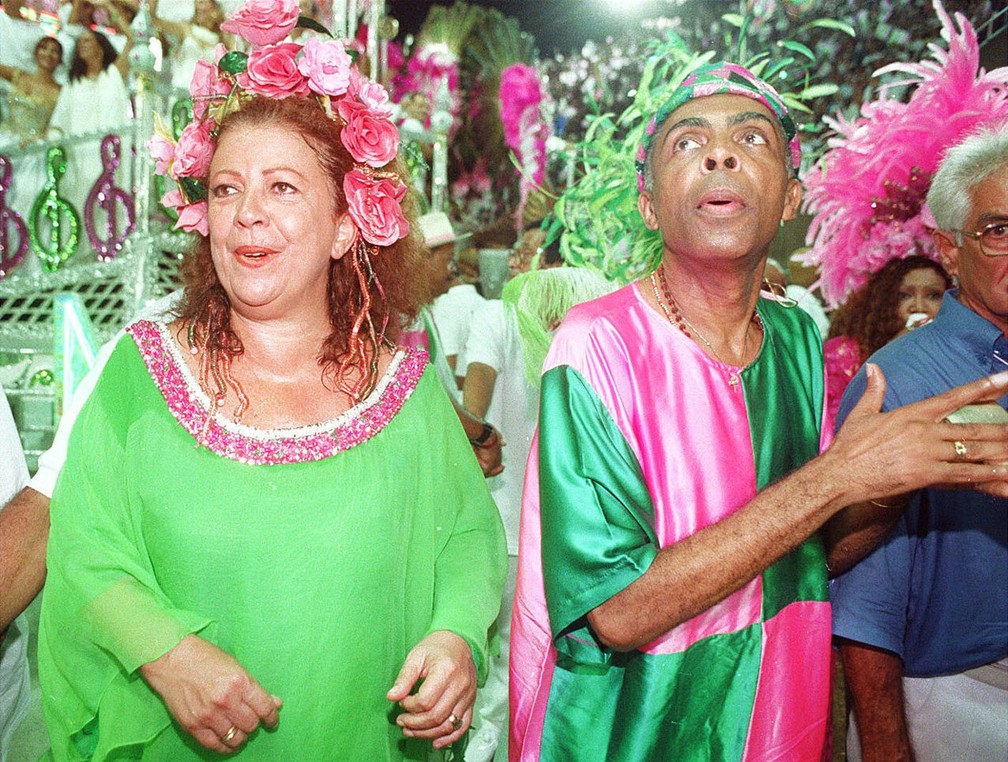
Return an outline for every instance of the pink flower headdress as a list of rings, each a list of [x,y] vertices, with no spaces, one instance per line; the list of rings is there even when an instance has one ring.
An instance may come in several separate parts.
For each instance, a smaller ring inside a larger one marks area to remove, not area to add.
[[[827,305],[835,307],[890,259],[918,254],[938,259],[930,234],[934,223],[925,204],[926,193],[945,150],[979,127],[1003,124],[1008,120],[1008,67],[985,73],[979,66],[979,50],[975,31],[961,14],[956,13],[957,28],[938,0],[932,0],[949,50],[934,44],[929,46],[934,60],[917,63],[894,63],[875,72],[875,76],[897,72],[909,75],[904,79],[881,87],[879,100],[861,105],[861,116],[851,122],[841,118],[828,120],[835,133],[820,164],[806,175],[806,210],[814,215],[806,240],[812,248],[801,258],[805,263],[820,267],[819,285]],[[917,85],[906,103],[889,96],[890,89],[908,84]]]
[[[353,168],[344,175],[342,184],[350,217],[360,232],[351,262],[360,290],[360,304],[348,306],[354,323],[337,371],[341,387],[356,402],[372,390],[377,382],[377,363],[368,355],[368,343],[375,352],[384,340],[390,317],[386,312],[379,327],[371,323],[372,289],[381,297],[383,290],[370,264],[379,247],[389,247],[409,235],[409,224],[402,210],[407,188],[399,174],[388,166],[397,157],[400,133],[391,119],[392,109],[388,93],[381,85],[362,76],[341,40],[310,38],[304,45],[284,40],[298,24],[325,32],[317,23],[299,17],[297,0],[247,0],[220,28],[249,42],[249,53],[217,47],[214,63],[198,61],[190,86],[194,119],[175,140],[160,122],[148,144],[155,162],[155,173],[171,177],[178,186],[164,195],[161,203],[178,211],[177,228],[208,236],[207,178],[220,126],[225,118],[255,97],[315,99],[321,115],[339,125],[341,143],[355,162]],[[230,374],[230,356],[227,341],[219,339],[220,322],[190,326],[190,344],[201,356],[201,385],[213,378],[217,388],[206,392],[222,402],[228,385],[234,389],[240,402],[234,416],[239,420],[248,403],[248,397]]]
[[[229,51],[219,44],[214,63],[199,61],[190,85],[194,118],[175,142],[166,128],[159,122],[148,146],[155,160],[155,173],[170,176],[178,185],[161,199],[163,204],[179,213],[176,228],[208,235],[206,178],[216,145],[217,130],[224,118],[254,96],[282,99],[290,97],[315,98],[327,117],[342,125],[340,140],[356,164],[342,179],[349,212],[364,241],[372,246],[388,246],[405,237],[410,229],[401,207],[407,188],[398,174],[384,168],[397,157],[399,133],[391,119],[392,109],[388,93],[381,85],[362,76],[340,40],[311,38],[304,44],[283,41],[299,23],[298,0],[246,0],[220,28],[248,41],[251,52]]]

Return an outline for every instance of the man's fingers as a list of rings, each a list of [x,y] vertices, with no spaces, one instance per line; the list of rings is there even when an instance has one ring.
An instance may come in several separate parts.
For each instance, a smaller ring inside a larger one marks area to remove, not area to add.
[[[866,363],[866,390],[847,417],[851,418],[880,412],[884,398],[886,383],[882,371],[874,363]]]
[[[995,400],[1008,392],[1008,370],[991,376],[985,377],[935,396],[901,408],[895,412],[908,411],[907,414],[916,417],[924,416],[935,421],[943,420],[951,413],[963,406],[975,403]]]

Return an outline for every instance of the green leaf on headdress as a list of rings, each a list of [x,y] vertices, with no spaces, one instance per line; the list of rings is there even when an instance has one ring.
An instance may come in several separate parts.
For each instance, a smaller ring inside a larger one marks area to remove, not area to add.
[[[742,27],[745,18],[740,14],[736,13],[726,13],[728,14],[723,14],[721,18],[727,23],[738,28]]]
[[[296,24],[296,28],[303,28],[323,34],[329,37],[334,37],[334,35],[324,26],[316,20],[306,16],[300,15]]]
[[[230,51],[221,58],[218,63],[219,69],[229,74],[235,75],[246,72],[248,55],[239,51]]]
[[[189,203],[193,203],[207,199],[207,191],[206,184],[202,181],[196,178],[190,177],[182,177],[179,182],[183,194]]]

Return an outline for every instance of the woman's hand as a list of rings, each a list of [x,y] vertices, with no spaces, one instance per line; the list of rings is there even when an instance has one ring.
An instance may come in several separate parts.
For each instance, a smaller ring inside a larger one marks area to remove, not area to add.
[[[389,700],[400,704],[404,711],[396,720],[407,737],[432,738],[434,749],[440,749],[458,740],[469,728],[476,691],[476,672],[471,651],[467,642],[453,632],[441,630],[430,634],[410,651],[393,686],[387,694]],[[416,693],[410,693],[420,678],[424,681]]]
[[[140,667],[140,673],[153,690],[159,694],[174,719],[203,746],[221,753],[229,753],[239,749],[260,724],[272,729],[278,722],[278,711],[282,703],[279,697],[270,695],[233,657],[202,638],[188,634],[173,648],[159,658]]]

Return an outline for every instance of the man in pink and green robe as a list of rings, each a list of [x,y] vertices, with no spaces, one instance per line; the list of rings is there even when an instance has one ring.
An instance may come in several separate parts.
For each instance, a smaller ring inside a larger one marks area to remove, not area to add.
[[[995,495],[1008,495],[1008,438],[994,425],[957,430],[954,448],[944,417],[964,405],[1001,396],[1008,387],[1008,375],[981,380],[893,412],[880,413],[886,383],[877,367],[869,366],[867,391],[823,453],[824,376],[819,332],[804,311],[761,295],[760,285],[769,247],[781,223],[797,214],[802,194],[795,173],[801,158],[796,129],[779,94],[744,68],[731,63],[703,64],[674,91],[649,124],[638,158],[639,208],[645,226],[660,236],[661,263],[651,276],[569,312],[545,361],[538,430],[524,489],[511,643],[511,757],[514,761],[819,760],[828,728],[830,611],[826,596],[826,562],[817,533],[825,524],[835,562],[867,547],[897,505],[876,501],[925,486],[981,483]]]
[[[544,367],[537,443],[530,458],[523,503],[511,657],[511,760],[815,760],[821,756],[828,726],[830,619],[823,548],[804,517],[791,523],[804,527],[765,545],[745,540],[737,546],[756,560],[726,582],[717,582],[685,618],[667,614],[677,590],[654,585],[671,558],[666,551],[687,545],[746,507],[758,493],[818,455],[824,400],[821,336],[804,311],[759,296],[759,277],[776,224],[794,214],[801,193],[793,174],[800,155],[794,124],[777,93],[740,66],[711,63],[686,80],[652,119],[638,164],[644,222],[662,235],[663,264],[654,276],[571,310],[555,339]],[[732,304],[713,310],[682,290],[699,271],[703,288],[743,295],[736,322],[734,365],[723,361],[712,343],[688,319],[708,307],[705,326],[729,325]],[[630,634],[615,645],[590,618],[611,616],[615,599],[623,609],[612,621],[631,622]],[[725,565],[726,544],[705,550],[696,575]],[[692,577],[681,582],[679,593],[696,586]]]
[[[715,361],[644,302],[637,284],[572,310],[555,338],[543,375],[538,443],[530,458],[522,516],[519,577],[512,634],[512,759],[573,760],[818,759],[827,732],[830,619],[823,554],[818,538],[809,539],[735,593],[638,650],[619,654],[601,644],[587,624],[586,613],[640,577],[663,546],[681,541],[744,505],[762,489],[818,454],[823,406],[823,377],[820,335],[803,311],[762,298],[757,307],[766,333],[758,359],[742,370]]]

